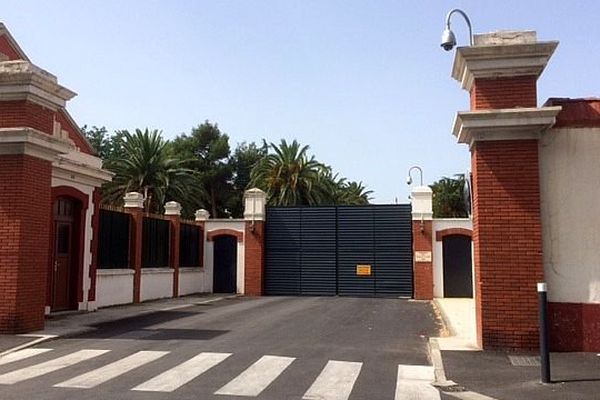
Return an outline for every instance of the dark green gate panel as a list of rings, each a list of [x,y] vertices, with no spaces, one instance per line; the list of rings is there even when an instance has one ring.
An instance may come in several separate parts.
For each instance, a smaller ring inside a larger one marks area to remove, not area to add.
[[[373,207],[341,206],[338,209],[338,294],[344,296],[360,296],[371,297],[375,296],[375,280],[376,270],[374,254],[374,228]],[[358,276],[355,271],[358,264],[371,265],[372,276]]]
[[[322,295],[411,297],[413,284],[412,267],[412,226],[410,205],[369,205],[363,206],[311,207],[271,207],[267,208],[265,293],[275,295]],[[372,274],[368,276],[357,276],[357,265],[370,265]]]
[[[335,295],[337,291],[336,278],[337,273],[336,266],[336,207],[315,207],[313,208],[302,208],[301,214],[301,293],[307,295]]]
[[[384,297],[393,296],[411,297],[413,289],[412,256],[412,218],[410,205],[373,205],[374,219],[374,237],[376,276],[376,295]]]

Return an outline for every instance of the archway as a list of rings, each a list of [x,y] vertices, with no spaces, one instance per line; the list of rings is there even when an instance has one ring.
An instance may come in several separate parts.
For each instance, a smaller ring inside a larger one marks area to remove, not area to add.
[[[444,297],[473,297],[472,257],[471,250],[471,239],[469,236],[457,234],[459,235],[447,235],[443,237],[443,269]]]
[[[237,248],[238,238],[231,235],[220,235],[213,238],[214,245],[213,258],[213,293],[237,293],[237,288],[236,280],[237,278]]]

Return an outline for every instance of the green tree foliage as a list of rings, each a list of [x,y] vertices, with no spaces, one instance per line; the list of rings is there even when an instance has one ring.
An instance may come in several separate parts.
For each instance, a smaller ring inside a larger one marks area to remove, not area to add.
[[[444,177],[430,185],[433,192],[433,214],[435,218],[463,218],[468,216],[467,212],[465,208],[464,193],[465,180],[464,175],[460,174],[453,178]]]
[[[229,162],[230,167],[233,174],[232,184],[233,188],[233,195],[230,196],[226,204],[232,215],[241,217],[243,214],[243,193],[248,188],[250,181],[250,175],[252,170],[257,163],[268,154],[268,146],[266,142],[259,146],[253,142],[249,144],[243,142],[238,145],[230,157]]]
[[[125,130],[116,133],[122,146],[123,156],[118,158],[110,158],[105,161],[105,167],[115,173],[113,180],[103,186],[103,202],[111,204],[120,204],[124,195],[131,191],[138,191],[144,195],[146,211],[158,212],[168,200],[182,200],[189,196],[190,190],[194,185],[196,178],[192,170],[184,168],[184,164],[180,159],[169,158],[168,144],[163,140],[159,131],[155,130],[151,131],[147,129],[143,131],[136,129],[134,135]]]
[[[230,153],[229,138],[227,134],[222,133],[216,124],[207,121],[192,129],[190,135],[183,134],[172,140],[172,156],[187,160],[186,165],[198,174],[205,195],[197,199],[197,207],[209,209],[212,217],[231,217],[231,211],[227,209],[227,200],[234,192],[232,183],[233,171],[229,161]]]
[[[350,204],[368,204],[369,196],[372,192],[367,190],[361,183],[353,182],[347,182],[345,178],[339,178],[337,174],[333,174],[331,167],[325,165],[317,161],[314,156],[308,156],[308,146],[301,146],[295,139],[292,143],[282,140],[280,145],[270,144],[269,149],[273,151],[259,161],[251,173],[250,186],[258,187],[267,193],[269,204],[281,206],[306,205],[310,206],[323,205]]]
[[[123,135],[123,131],[118,131],[111,135],[107,132],[106,127],[100,127],[94,126],[89,128],[85,124],[81,129],[81,130],[96,152],[97,155],[103,160],[111,160],[121,158],[125,155],[123,143],[124,138]]]

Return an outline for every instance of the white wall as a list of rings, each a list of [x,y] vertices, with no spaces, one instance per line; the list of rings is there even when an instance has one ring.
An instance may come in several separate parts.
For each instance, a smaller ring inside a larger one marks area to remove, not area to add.
[[[205,235],[212,231],[215,231],[223,229],[229,229],[244,233],[245,231],[245,223],[243,220],[225,219],[216,219],[212,220],[208,219],[205,224]],[[209,288],[208,292],[212,292],[213,286],[214,247],[213,242],[209,242],[205,240],[204,263],[206,274],[206,287]],[[238,242],[237,249],[237,263],[236,270],[237,274],[236,278],[237,294],[244,294],[244,256],[245,252],[244,241]]]
[[[142,301],[172,297],[173,293],[173,278],[174,270],[170,268],[142,268],[141,278],[140,299]]]
[[[441,218],[439,219],[434,219],[432,227],[433,234],[432,235],[433,263],[434,297],[440,298],[444,297],[444,290],[443,261],[443,241],[436,241],[436,232],[439,231],[452,228],[462,228],[472,230],[472,223],[471,219],[465,218]],[[472,261],[472,276],[474,277],[474,264]],[[474,288],[472,293],[475,293]]]
[[[545,277],[548,284],[548,295],[551,302],[600,303],[600,214],[598,207],[600,200],[600,128],[562,128],[546,131],[540,141],[540,169],[543,254]]]
[[[199,293],[206,293],[211,291],[212,285],[208,288],[205,269],[206,268],[190,267],[180,268],[179,269],[179,296],[190,294]]]
[[[104,307],[113,305],[133,303],[133,291],[134,269],[106,269],[104,270],[97,270],[96,295],[96,307]]]
[[[88,304],[88,296],[91,285],[90,268],[92,258],[91,249],[91,241],[93,236],[92,223],[92,217],[94,212],[93,195],[94,186],[65,179],[54,175],[54,171],[53,170],[52,187],[63,186],[73,187],[88,196],[88,203],[85,218],[85,223],[83,257],[83,274],[82,278],[83,292],[83,301],[78,303],[78,310],[91,310],[95,309],[95,304]]]

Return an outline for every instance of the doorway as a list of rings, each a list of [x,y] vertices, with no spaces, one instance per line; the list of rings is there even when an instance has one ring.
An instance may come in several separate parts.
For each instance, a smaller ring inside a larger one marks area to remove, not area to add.
[[[237,275],[237,238],[229,235],[222,235],[214,238],[213,279],[213,293],[237,293],[236,279]]]
[[[444,292],[444,297],[473,297],[472,263],[471,238],[463,235],[451,235],[443,237],[443,270]]]
[[[58,198],[53,205],[53,257],[50,277],[51,287],[50,306],[52,311],[62,311],[77,308],[77,300],[76,296],[78,275],[78,270],[77,265],[79,253],[79,244],[78,207],[76,202],[68,198]]]

